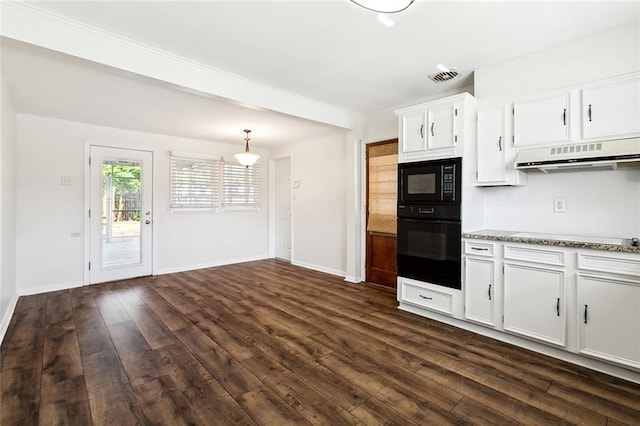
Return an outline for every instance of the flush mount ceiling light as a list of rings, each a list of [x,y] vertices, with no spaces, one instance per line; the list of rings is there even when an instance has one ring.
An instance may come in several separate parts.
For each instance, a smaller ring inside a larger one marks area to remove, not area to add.
[[[241,153],[234,154],[234,156],[238,161],[242,165],[248,167],[253,165],[260,157],[260,155],[249,152],[249,140],[250,142],[249,134],[252,130],[246,129],[242,131],[246,132],[245,142],[246,140],[245,151]]]
[[[350,0],[354,3],[366,9],[380,13],[396,13],[404,10],[410,6],[415,0]]]

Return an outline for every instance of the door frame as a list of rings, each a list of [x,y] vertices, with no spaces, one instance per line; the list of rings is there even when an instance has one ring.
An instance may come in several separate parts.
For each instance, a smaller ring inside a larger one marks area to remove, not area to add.
[[[83,209],[82,213],[83,217],[83,285],[90,285],[90,275],[89,264],[91,256],[90,238],[91,236],[91,226],[89,212],[91,205],[91,170],[90,163],[91,147],[94,146],[109,148],[122,149],[134,151],[143,151],[151,153],[152,157],[152,200],[153,224],[151,236],[152,240],[151,248],[152,252],[151,257],[151,275],[158,275],[157,268],[157,239],[159,218],[158,211],[158,197],[154,195],[158,193],[157,185],[159,180],[156,175],[157,171],[156,163],[157,159],[156,152],[152,149],[125,143],[106,143],[93,140],[85,140],[84,146],[83,187]]]
[[[366,275],[366,261],[367,249],[366,245],[367,209],[367,161],[366,157],[367,145],[372,144],[389,141],[394,141],[400,143],[399,138],[396,134],[391,136],[360,140],[359,156],[360,155],[359,161],[360,192],[359,196],[360,200],[360,206],[359,223],[360,233],[359,237],[360,241],[360,257],[358,266],[360,275],[360,281],[365,283]]]
[[[275,259],[275,251],[276,216],[275,193],[275,177],[276,161],[289,158],[290,162],[290,183],[292,181],[294,166],[294,155],[291,153],[286,153],[281,155],[269,158],[268,177],[268,183],[269,187],[268,194],[268,257]],[[294,227],[295,215],[294,200],[295,198],[293,188],[290,192],[291,204],[291,220],[290,224],[291,228],[291,264],[294,264],[295,254],[295,244]]]

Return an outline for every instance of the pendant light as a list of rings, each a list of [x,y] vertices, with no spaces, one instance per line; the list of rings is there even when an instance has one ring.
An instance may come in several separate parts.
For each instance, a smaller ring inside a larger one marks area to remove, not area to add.
[[[249,134],[252,130],[246,129],[243,131],[246,133],[245,142],[246,140],[245,151],[241,153],[234,154],[234,156],[238,161],[242,165],[248,167],[253,165],[260,157],[260,155],[249,152]]]
[[[380,13],[396,13],[404,10],[410,6],[415,0],[350,0],[354,3],[366,9]]]

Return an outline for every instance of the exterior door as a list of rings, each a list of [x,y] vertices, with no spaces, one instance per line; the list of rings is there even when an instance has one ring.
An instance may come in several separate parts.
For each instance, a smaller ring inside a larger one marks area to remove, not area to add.
[[[366,267],[366,281],[395,288],[397,284],[397,221],[396,217],[397,203],[397,182],[398,140],[391,140],[367,145],[366,165],[367,175],[367,196]]]
[[[291,226],[291,161],[289,157],[275,161],[275,214],[276,218],[275,229],[275,257],[287,261],[291,261],[291,243],[292,239]]]
[[[152,163],[153,159],[151,152],[96,146],[90,146],[90,192],[91,196],[90,219],[90,249],[89,280],[90,284],[150,275],[152,271]]]

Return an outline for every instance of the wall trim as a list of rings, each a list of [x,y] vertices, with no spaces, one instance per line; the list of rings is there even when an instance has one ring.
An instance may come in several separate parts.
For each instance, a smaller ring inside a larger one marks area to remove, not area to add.
[[[247,262],[269,259],[270,257],[266,254],[262,255],[244,258],[230,259],[208,263],[179,267],[171,268],[167,268],[159,270],[153,275],[163,275],[175,273],[184,272],[215,267],[228,265]]]
[[[335,269],[309,263],[292,260],[291,263],[292,265],[301,267],[321,272],[336,276],[345,277],[346,274],[345,271],[340,271]]]
[[[419,316],[440,322],[519,347],[523,348],[564,361],[632,382],[640,384],[640,373],[629,369],[565,350],[540,343],[517,336],[444,315],[431,311],[424,310],[405,303],[400,302],[398,309],[415,314]]]
[[[356,283],[356,284],[364,282],[359,278],[361,277],[353,276],[345,276],[344,281],[352,283]]]
[[[18,299],[18,294],[14,294],[11,300],[0,325],[0,342],[3,342],[6,333],[12,317],[15,311]]]
[[[70,289],[85,286],[86,284],[82,281],[71,281],[73,282],[60,283],[47,286],[43,286],[32,288],[23,289],[19,289],[18,296],[26,296],[51,292]]]

